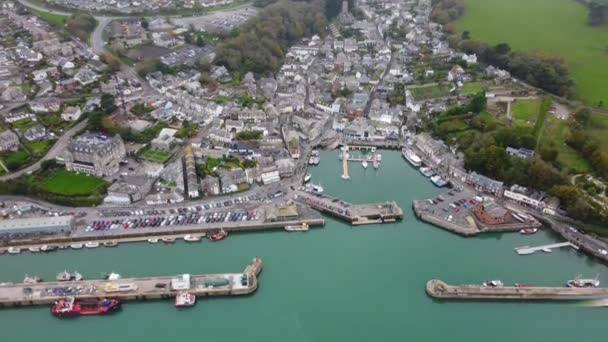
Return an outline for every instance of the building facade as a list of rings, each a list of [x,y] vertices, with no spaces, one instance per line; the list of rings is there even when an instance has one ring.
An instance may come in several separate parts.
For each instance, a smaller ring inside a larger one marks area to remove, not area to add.
[[[85,133],[71,141],[64,155],[64,161],[67,170],[85,173],[101,177],[112,175],[119,171],[119,163],[126,157],[126,150],[122,138],[118,135],[111,137],[99,134]]]

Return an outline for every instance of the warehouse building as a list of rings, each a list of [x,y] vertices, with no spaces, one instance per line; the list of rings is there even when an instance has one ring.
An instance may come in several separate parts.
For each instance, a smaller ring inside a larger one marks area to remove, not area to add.
[[[58,216],[56,217],[19,218],[15,219],[0,220],[0,238],[14,237],[47,234],[57,234],[70,232],[72,228],[73,216]]]

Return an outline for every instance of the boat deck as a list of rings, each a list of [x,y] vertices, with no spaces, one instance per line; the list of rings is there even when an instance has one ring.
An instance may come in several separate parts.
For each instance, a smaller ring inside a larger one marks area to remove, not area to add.
[[[25,306],[51,304],[70,295],[78,299],[97,298],[114,298],[122,300],[146,300],[174,298],[179,291],[171,288],[171,280],[177,276],[158,276],[154,277],[126,278],[117,280],[96,279],[92,280],[57,282],[43,282],[35,284],[8,284],[0,286],[0,307]],[[213,296],[244,295],[252,293],[257,289],[258,285],[257,277],[262,270],[262,259],[255,257],[242,273],[204,274],[190,276],[192,286],[187,291],[197,296]],[[126,285],[130,284],[135,285],[137,289],[121,292],[108,291],[108,284]],[[221,278],[229,280],[227,285],[214,287],[205,285],[205,281],[212,278]],[[51,291],[57,288],[72,288],[73,293],[59,295]],[[245,285],[240,284],[243,274],[247,275],[249,282]],[[158,287],[159,284],[164,284],[164,288]]]

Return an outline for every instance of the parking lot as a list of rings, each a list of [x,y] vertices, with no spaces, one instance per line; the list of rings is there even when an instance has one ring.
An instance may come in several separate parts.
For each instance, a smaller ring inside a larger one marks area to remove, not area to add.
[[[423,201],[425,211],[443,220],[460,225],[467,225],[470,223],[467,219],[471,214],[469,209],[480,202],[481,198],[474,193],[464,190],[452,189],[433,198]]]

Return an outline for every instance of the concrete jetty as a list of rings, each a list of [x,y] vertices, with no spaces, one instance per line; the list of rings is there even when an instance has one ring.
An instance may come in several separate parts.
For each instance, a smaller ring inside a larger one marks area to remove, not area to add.
[[[199,297],[206,296],[228,296],[245,295],[255,292],[258,286],[258,276],[262,269],[262,260],[256,256],[242,273],[207,274],[183,276],[167,276],[136,278],[129,278],[114,280],[104,280],[100,279],[92,280],[57,282],[44,282],[33,284],[27,284],[21,283],[0,285],[0,308],[21,306],[46,305],[53,303],[68,296],[72,296],[78,299],[105,298],[115,298],[123,301],[138,300],[172,299],[181,291],[187,291]],[[227,285],[215,286],[208,285],[210,280],[219,278],[228,280]],[[179,290],[174,287],[177,283],[181,284]]]
[[[519,255],[527,255],[532,254],[539,250],[551,252],[550,251],[555,248],[570,247],[577,249],[579,247],[569,242],[562,242],[564,243],[549,244],[547,245],[531,247],[527,246],[520,247],[516,247],[515,250]]]
[[[302,191],[298,191],[294,197],[294,200],[300,203],[305,204],[318,211],[323,212],[346,221],[354,225],[359,225],[383,223],[393,222],[403,219],[403,211],[394,201],[382,203],[360,204],[351,204],[330,196],[317,194],[312,194]]]
[[[478,300],[482,299],[495,300],[579,300],[602,299],[608,299],[608,288],[581,288],[559,287],[536,287],[532,286],[520,287],[513,286],[493,287],[486,287],[477,284],[471,285],[460,285],[456,286],[447,284],[440,280],[434,279],[427,282],[426,287],[426,293],[431,297],[443,299],[459,299],[464,300],[471,299]]]

